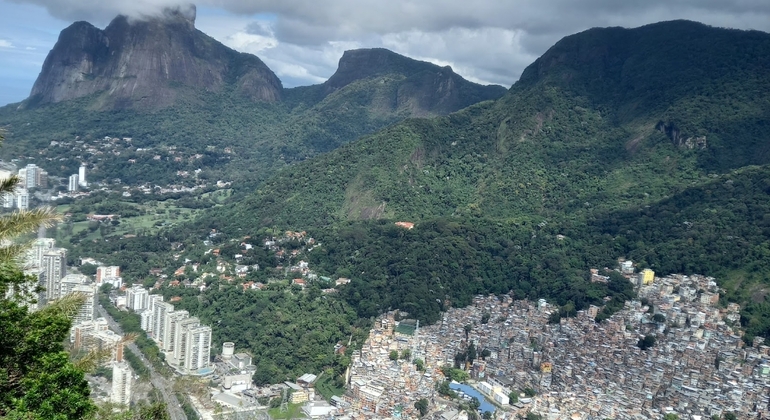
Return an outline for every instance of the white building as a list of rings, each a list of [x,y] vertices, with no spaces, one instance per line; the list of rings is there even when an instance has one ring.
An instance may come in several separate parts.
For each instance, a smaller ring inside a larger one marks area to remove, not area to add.
[[[21,179],[20,185],[26,188],[34,188],[37,176],[37,172],[39,168],[34,164],[29,164],[24,168],[20,168],[18,175]]]
[[[223,388],[231,392],[241,392],[247,389],[250,389],[252,385],[252,375],[248,373],[242,373],[244,374],[224,375]]]
[[[493,397],[495,401],[499,404],[504,406],[509,404],[509,396],[501,392],[494,392]]]
[[[166,352],[173,352],[175,347],[176,332],[179,326],[180,322],[189,317],[189,313],[184,310],[167,312],[164,323],[164,331],[162,341],[162,350]]]
[[[186,337],[186,343],[184,363],[183,368],[189,372],[194,372],[210,366],[211,327],[207,326],[189,327]]]
[[[45,253],[54,249],[55,247],[55,239],[47,238],[37,238],[32,246],[27,252],[24,263],[25,269],[32,269],[42,267],[42,258]]]
[[[73,324],[76,325],[83,322],[94,321],[96,312],[96,285],[79,285],[74,288],[72,292],[77,293],[81,293],[85,295],[86,299],[82,306],[79,309],[73,320]]]
[[[71,341],[75,349],[86,351],[109,351],[111,355],[110,362],[119,362],[123,361],[123,352],[124,348],[122,343],[123,337],[108,329],[107,321],[103,318],[99,318],[92,322],[85,322],[74,326],[72,330]]]
[[[302,410],[305,414],[307,416],[311,418],[328,418],[333,411],[334,413],[335,407],[331,405],[325,401],[308,401],[303,405]]]
[[[95,279],[97,284],[101,284],[105,278],[110,277],[120,277],[120,266],[98,266],[96,272]]]
[[[98,332],[102,332],[110,330],[107,321],[103,318],[99,318],[92,322],[84,322],[72,327],[74,347],[77,349],[90,348],[92,336]]]
[[[73,174],[69,176],[68,183],[68,192],[76,192],[78,191],[79,183],[79,178],[78,174]]]
[[[200,326],[200,320],[196,317],[190,317],[179,322],[175,331],[175,336],[174,340],[175,344],[173,352],[171,356],[172,362],[175,366],[183,366],[185,361],[187,346],[187,336],[190,330]]]
[[[83,164],[79,167],[78,176],[78,185],[83,187],[87,187],[86,174],[86,168]]]
[[[112,390],[111,401],[116,404],[125,405],[129,405],[131,400],[132,376],[132,372],[129,366],[126,362],[115,362],[113,366]]]
[[[47,301],[51,301],[60,297],[60,281],[66,274],[66,249],[60,248],[54,248],[45,252],[41,259],[41,267],[44,273],[45,291],[45,297]]]
[[[107,277],[102,278],[100,283],[98,283],[99,285],[106,284],[110,284],[113,288],[118,289],[120,289],[122,285],[122,277],[116,276],[111,276]]]
[[[74,291],[77,286],[81,285],[85,285],[89,283],[89,280],[87,276],[80,274],[69,273],[60,280],[59,291],[59,297],[64,296]]]
[[[2,204],[3,208],[10,209],[14,207],[15,206],[16,198],[15,194],[11,193],[6,193],[2,195]]]
[[[148,300],[148,305],[147,310],[149,311],[148,322],[149,322],[145,331],[152,336],[154,332],[155,324],[155,308],[158,303],[163,302],[163,295],[149,295]]]
[[[150,309],[145,309],[139,313],[141,320],[140,328],[146,332],[151,331],[151,327],[153,320],[153,313]]]
[[[18,175],[21,179],[21,186],[28,189],[38,187],[47,187],[48,176],[48,172],[38,167],[34,164],[28,164],[26,167],[19,170]]]
[[[29,193],[27,189],[20,189],[15,192],[16,202],[16,207],[21,210],[25,210],[29,209]]]
[[[134,285],[126,291],[126,307],[138,313],[148,308],[149,292],[140,285]]]
[[[154,304],[153,317],[153,326],[152,333],[153,337],[158,344],[160,348],[164,347],[162,342],[165,336],[165,326],[167,314],[173,311],[175,307],[171,304],[166,302],[158,302]]]

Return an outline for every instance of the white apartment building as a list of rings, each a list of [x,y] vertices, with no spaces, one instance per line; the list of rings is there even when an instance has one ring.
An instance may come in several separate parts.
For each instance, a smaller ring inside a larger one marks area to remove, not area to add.
[[[113,372],[111,401],[116,404],[129,406],[131,400],[132,382],[132,372],[129,366],[126,362],[117,362],[113,364]]]
[[[18,175],[21,179],[21,186],[28,189],[36,187],[37,171],[40,169],[34,164],[28,164],[27,166],[19,170]]]
[[[69,176],[68,181],[68,192],[77,192],[79,187],[79,175],[77,174],[73,174]]]
[[[120,289],[123,283],[122,282],[122,277],[114,276],[109,276],[107,277],[103,277],[99,283],[96,283],[100,285],[100,286],[104,284],[110,284],[113,288],[118,289]]]
[[[155,324],[155,307],[158,303],[163,302],[163,295],[149,295],[148,299],[148,303],[147,310],[149,311],[147,328],[145,328],[145,331],[152,336],[154,332]]]
[[[95,279],[97,284],[101,284],[105,278],[110,277],[120,277],[120,266],[98,266],[96,272]]]
[[[26,167],[19,170],[18,175],[21,180],[20,186],[28,189],[38,187],[47,187],[48,175],[47,171],[38,167],[34,164],[28,164]]]
[[[51,301],[60,297],[60,281],[66,274],[66,249],[60,248],[54,248],[45,252],[41,259],[41,267],[44,273],[45,290],[45,297],[47,301]]]
[[[16,207],[21,210],[29,210],[29,193],[27,189],[20,189],[15,192],[16,202]]]
[[[200,320],[196,317],[192,317],[181,320],[178,324],[175,330],[175,336],[174,340],[175,344],[171,357],[172,363],[176,366],[183,366],[185,360],[187,345],[187,338],[188,332],[192,329],[200,326]]]
[[[78,175],[78,185],[83,187],[87,187],[86,172],[86,167],[82,164],[79,168]]]
[[[60,280],[59,291],[59,295],[56,297],[62,297],[74,291],[75,287],[79,285],[84,285],[89,283],[89,280],[87,276],[80,274],[69,273]]]
[[[163,344],[162,342],[165,336],[165,323],[167,314],[173,311],[175,307],[171,304],[166,302],[157,302],[154,307],[153,314],[153,328],[152,333],[153,337],[158,344],[160,348],[164,348]]]
[[[2,195],[2,204],[3,208],[10,209],[14,207],[16,200],[15,194],[11,193],[6,193]]]
[[[146,332],[150,333],[153,320],[153,311],[149,310],[150,309],[146,309],[139,312],[139,314],[141,319],[140,323],[140,327]]]
[[[72,327],[74,347],[77,349],[88,348],[92,335],[98,332],[108,331],[109,327],[107,321],[103,318],[99,318],[92,322],[84,322]]]
[[[161,349],[166,352],[173,352],[175,344],[176,331],[179,326],[180,322],[189,317],[189,313],[184,310],[167,312],[164,323],[164,330]]]
[[[29,210],[29,205],[30,195],[28,190],[22,186],[22,187],[13,192],[9,192],[2,195],[2,206],[8,209],[17,208],[23,210]]]
[[[83,305],[79,309],[73,320],[73,326],[83,322],[94,321],[96,312],[96,285],[76,285],[72,291],[74,293],[81,293],[85,295],[86,299]]]
[[[47,238],[37,238],[32,246],[27,252],[24,264],[25,268],[31,269],[37,267],[42,267],[42,257],[47,252],[55,249],[55,239]]]
[[[189,372],[194,372],[210,366],[211,327],[203,325],[204,326],[192,327],[188,328],[186,339],[185,355],[183,368]]]
[[[148,308],[149,292],[140,285],[134,285],[126,291],[126,307],[138,313]]]

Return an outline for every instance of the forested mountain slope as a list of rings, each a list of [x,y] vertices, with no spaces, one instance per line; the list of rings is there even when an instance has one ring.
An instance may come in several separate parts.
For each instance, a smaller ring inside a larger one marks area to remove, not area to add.
[[[455,114],[431,120],[409,120],[314,159],[279,172],[245,200],[227,210],[205,216],[198,226],[231,232],[254,231],[264,226],[328,232],[325,241],[333,249],[319,253],[315,263],[348,267],[354,278],[348,297],[366,315],[392,306],[417,312],[431,320],[444,303],[426,298],[440,284],[437,279],[453,279],[447,294],[459,305],[474,293],[513,291],[529,297],[544,296],[579,307],[593,301],[581,273],[624,255],[663,272],[699,272],[718,276],[729,287],[763,245],[763,219],[735,216],[740,203],[755,201],[767,168],[740,169],[748,165],[765,165],[769,162],[767,125],[770,118],[770,34],[722,29],[686,21],[672,21],[631,29],[592,29],[563,39],[525,70],[521,78],[502,99],[476,105]],[[741,230],[744,246],[716,249],[711,235],[726,235],[730,229]],[[709,235],[691,236],[673,227],[685,222],[721,226]],[[755,187],[735,189],[729,196],[713,192],[733,175]],[[398,219],[417,223],[412,232],[384,228]],[[768,334],[767,323],[757,317],[749,333]],[[763,275],[746,276],[742,287],[756,287]],[[747,305],[747,294],[732,287],[730,295]],[[388,238],[395,235],[409,242],[390,247]],[[461,241],[453,244],[432,243],[434,233],[444,241]],[[763,295],[754,294],[752,306],[764,304]],[[653,213],[656,225],[640,231],[634,226],[648,226]],[[683,205],[698,191],[704,192],[688,206]],[[710,211],[727,207],[733,216]]]

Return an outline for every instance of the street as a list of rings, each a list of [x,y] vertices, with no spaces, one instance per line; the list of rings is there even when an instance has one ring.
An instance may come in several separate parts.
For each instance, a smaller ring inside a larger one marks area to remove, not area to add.
[[[167,407],[169,413],[172,420],[188,420],[183,411],[179,402],[176,397],[168,380],[155,371],[154,367],[148,361],[136,345],[132,342],[127,345],[130,350],[139,357],[148,369],[150,373],[150,382],[160,392]],[[101,305],[97,305],[98,311],[100,316],[106,319],[111,329],[117,333],[122,335],[123,333],[121,328],[117,323]]]

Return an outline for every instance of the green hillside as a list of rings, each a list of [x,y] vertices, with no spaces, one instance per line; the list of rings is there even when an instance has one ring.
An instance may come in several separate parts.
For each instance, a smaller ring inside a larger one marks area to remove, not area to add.
[[[338,254],[320,255],[315,263],[349,265],[351,273],[366,273],[355,278],[349,299],[360,308],[373,305],[419,310],[425,319],[432,319],[441,306],[416,302],[408,296],[423,298],[431,283],[423,263],[405,264],[403,259],[423,255],[408,245],[389,247],[384,227],[399,219],[417,223],[415,230],[399,236],[429,243],[439,219],[458,224],[459,229],[438,229],[449,240],[469,241],[476,234],[486,239],[467,242],[468,254],[458,256],[435,244],[433,258],[444,266],[461,265],[446,273],[464,284],[477,277],[473,286],[448,288],[454,303],[462,304],[473,293],[513,290],[528,296],[540,295],[582,307],[590,302],[585,292],[570,298],[552,277],[573,269],[569,289],[581,289],[578,279],[590,267],[625,255],[664,272],[697,272],[719,276],[726,286],[748,268],[749,256],[762,248],[765,235],[743,235],[746,246],[732,249],[728,257],[718,251],[712,240],[678,235],[674,226],[688,210],[693,223],[721,223],[725,228],[756,232],[761,220],[710,214],[705,209],[720,208],[725,195],[703,194],[689,208],[679,207],[694,191],[709,190],[720,177],[761,177],[766,169],[741,170],[744,166],[769,164],[767,129],[770,115],[770,34],[721,29],[685,21],[673,21],[632,29],[594,29],[563,39],[525,70],[519,82],[499,101],[482,103],[443,118],[407,121],[280,172],[237,205],[202,218],[198,226],[235,232],[239,229],[254,232],[261,227],[308,229],[329,234],[325,243],[344,243]],[[488,245],[490,235],[529,251],[525,260],[511,260],[512,250],[505,251],[505,264],[495,272]],[[548,235],[564,234],[570,241],[526,246],[519,242],[538,235],[537,229],[547,229]],[[729,203],[752,202],[758,190],[744,187],[729,197]],[[630,232],[645,224],[653,209],[664,209],[655,215],[656,225],[640,239]],[[761,267],[758,275],[745,275],[741,289],[764,281],[767,271]],[[681,241],[694,241],[697,254],[669,252],[681,246]],[[462,262],[472,262],[484,273],[471,275]],[[731,296],[746,304],[749,294],[733,289]],[[348,239],[346,226],[355,226],[355,241]],[[764,297],[753,293],[754,304],[762,304]],[[750,332],[769,334],[757,324]],[[667,250],[650,257],[650,249]],[[366,263],[351,255],[367,255]],[[399,277],[411,280],[394,285]]]

